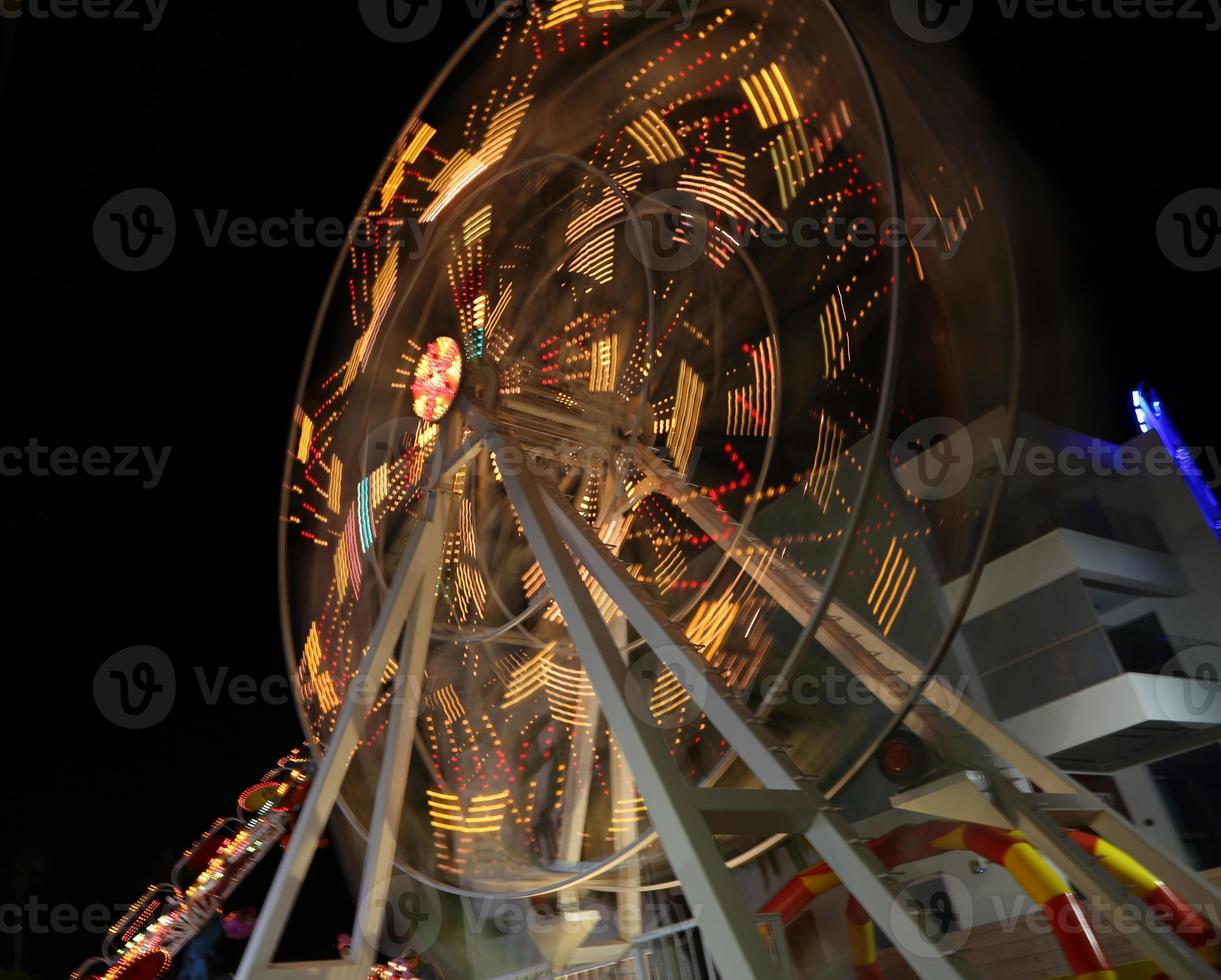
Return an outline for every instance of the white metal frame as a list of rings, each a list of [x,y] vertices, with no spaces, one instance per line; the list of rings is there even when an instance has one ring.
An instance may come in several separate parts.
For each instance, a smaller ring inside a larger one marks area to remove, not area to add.
[[[890,930],[892,908],[904,908],[901,885],[826,799],[813,776],[802,773],[761,722],[723,686],[683,633],[564,499],[521,467],[500,466],[502,482],[564,619],[597,699],[645,799],[653,825],[687,896],[720,975],[743,979],[775,976],[757,927],[713,836],[744,829],[803,834],[882,930]],[[241,980],[352,980],[365,977],[374,961],[398,835],[448,514],[447,494],[431,493],[426,515],[412,531],[374,629],[369,650],[348,694],[236,979]],[[909,717],[911,726],[951,757],[989,774],[1000,810],[1112,916],[1138,899],[1107,878],[1071,843],[1037,794],[1018,792],[977,748],[975,738],[1048,791],[1088,799],[1094,830],[1154,869],[1191,903],[1221,903],[1218,892],[1151,844],[1056,767],[1029,750],[936,678]],[[400,635],[404,646],[370,831],[349,960],[275,964],[275,952],[358,742],[361,725]],[[663,732],[628,700],[637,683],[581,575],[579,565],[598,583],[661,662],[669,668],[763,787],[755,791],[691,786],[672,761]],[[872,688],[880,700],[897,711],[905,699],[895,691],[894,677],[917,685],[923,672],[903,653],[834,601],[818,635],[823,645]],[[430,485],[434,487],[482,447],[506,457],[515,444],[482,409],[462,398],[447,418]],[[746,570],[803,625],[819,600],[817,587],[780,560]],[[898,946],[920,977],[939,980],[976,976],[966,962],[918,929],[906,931]],[[1177,976],[1207,978],[1214,973],[1176,936],[1142,927],[1133,937],[1143,951]],[[697,523],[712,519],[674,473],[646,452],[640,459],[651,485],[674,498]],[[474,435],[458,446],[464,423]]]
[[[423,515],[412,530],[374,626],[368,652],[349,687],[325,755],[319,765],[236,976],[238,980],[275,977],[296,980],[364,980],[375,961],[377,939],[382,931],[422,688],[421,680],[434,616],[436,584],[442,562],[449,504],[446,493],[431,492]],[[275,954],[358,744],[364,720],[380,688],[382,678],[401,636],[404,648],[389,709],[390,716],[361,881],[361,889],[348,960],[275,963]],[[439,450],[431,481],[433,489],[474,450],[468,445],[456,448],[447,458]],[[440,448],[452,447],[462,427],[457,416],[443,425]]]
[[[717,847],[713,831],[731,825],[756,828],[771,820],[805,835],[867,909],[888,929],[892,905],[902,899],[896,880],[823,797],[814,784],[723,687],[694,681],[705,676],[707,665],[684,634],[568,505],[524,468],[501,467],[501,478],[528,540],[550,586],[604,714],[634,774],[665,851],[698,918],[704,939],[722,975],[762,979],[774,973],[753,917]],[[765,787],[765,791],[700,789],[688,784],[670,757],[663,732],[631,707],[628,693],[636,683],[578,571],[579,561],[655,653],[695,698],[711,722]],[[938,944],[918,934],[906,940],[919,947],[913,966],[923,978],[961,977],[975,975]],[[512,442],[477,409],[471,409],[468,423],[502,459]]]

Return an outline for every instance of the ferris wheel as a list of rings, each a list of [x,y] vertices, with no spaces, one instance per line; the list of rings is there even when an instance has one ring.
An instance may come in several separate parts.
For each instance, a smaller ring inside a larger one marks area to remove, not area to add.
[[[1017,322],[1000,187],[930,129],[889,73],[876,73],[831,3],[630,4],[622,0],[561,0],[504,7],[481,27],[420,101],[377,174],[331,282],[310,343],[285,470],[281,538],[282,618],[299,709],[318,768],[240,978],[271,976],[278,939],[325,821],[338,813],[364,852],[352,961],[325,970],[363,975],[374,963],[388,876],[394,870],[458,897],[528,897],[591,888],[627,897],[681,885],[723,976],[764,976],[770,961],[730,874],[793,834],[805,838],[875,920],[898,899],[901,888],[832,802],[870,769],[899,729],[954,771],[984,774],[992,804],[1092,895],[1115,899],[1118,887],[1073,849],[1029,783],[1000,775],[1013,766],[1046,793],[1085,797],[1079,785],[1021,746],[950,687],[941,672],[978,572],[1000,488],[1000,474],[950,466],[975,439],[1012,430]],[[1122,819],[1090,803],[1099,832],[1146,859],[1192,902],[1211,894],[1189,874],[1165,865]],[[911,938],[925,975],[969,976],[933,938]],[[1141,940],[1192,976],[1208,973],[1185,943],[1151,933]],[[983,417],[986,430],[938,437],[920,420]]]

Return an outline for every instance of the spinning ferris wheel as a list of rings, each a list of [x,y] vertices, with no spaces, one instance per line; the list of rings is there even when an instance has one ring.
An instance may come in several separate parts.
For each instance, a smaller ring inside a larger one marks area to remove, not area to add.
[[[630,6],[621,0],[563,0],[503,8],[463,48],[414,111],[367,195],[352,242],[336,268],[308,352],[285,475],[282,522],[283,625],[316,772],[240,975],[364,976],[373,962],[389,877],[396,872],[460,897],[534,896],[592,888],[625,897],[681,885],[721,976],[762,976],[774,969],[731,874],[792,834],[803,837],[883,929],[901,888],[832,802],[867,775],[898,726],[955,772],[978,777],[968,787],[1072,876],[1082,894],[1110,902],[1124,892],[1060,833],[1051,796],[1077,799],[1100,834],[1142,858],[1191,902],[1212,894],[1052,765],[1014,741],[947,683],[944,665],[983,556],[1000,476],[968,469],[950,492],[927,474],[944,456],[920,418],[988,419],[989,430],[954,434],[951,449],[1012,426],[1016,324],[1001,191],[963,143],[944,140],[893,65],[872,70],[832,4],[817,2]],[[334,816],[365,856],[351,962],[275,966],[276,946],[323,827]],[[905,943],[921,976],[970,976],[937,940],[917,932]],[[1139,943],[1187,977],[1212,973],[1176,936],[1146,932]]]

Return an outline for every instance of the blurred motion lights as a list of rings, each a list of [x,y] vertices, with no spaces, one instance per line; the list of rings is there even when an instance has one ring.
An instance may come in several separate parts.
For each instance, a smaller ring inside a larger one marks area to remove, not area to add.
[[[436,422],[445,415],[454,401],[462,374],[462,360],[461,349],[456,341],[448,337],[441,337],[429,344],[417,363],[412,386],[413,410],[417,416],[427,422]]]
[[[944,503],[903,493],[884,464],[894,439],[922,417],[974,418],[1006,403],[1011,365],[983,354],[1009,347],[1012,284],[1004,274],[1005,215],[986,171],[968,170],[913,104],[898,113],[919,134],[899,171],[855,48],[830,5],[752,0],[701,4],[693,17],[673,0],[651,4],[649,17],[617,17],[618,0],[524,4],[521,17],[488,19],[404,128],[368,194],[360,216],[369,228],[429,227],[415,248],[351,243],[324,304],[302,386],[284,477],[282,595],[297,701],[315,753],[331,748],[363,665],[378,664],[376,696],[359,710],[359,747],[344,783],[342,849],[368,833],[398,687],[417,684],[421,693],[395,859],[420,880],[464,896],[539,895],[593,881],[628,890],[666,886],[673,878],[652,810],[588,671],[587,656],[509,489],[533,481],[630,583],[578,563],[574,573],[640,686],[639,717],[662,730],[677,775],[694,786],[744,787],[731,742],[615,600],[638,589],[700,664],[700,678],[733,696],[830,789],[876,757],[879,739],[941,651],[950,619],[940,585],[969,573],[989,510],[986,485]],[[393,582],[420,579],[422,616],[382,670],[380,658],[396,606]],[[903,219],[941,229],[925,244],[858,235]],[[770,836],[752,831],[717,838],[725,860],[742,861]],[[837,694],[858,676],[866,695],[846,705]],[[973,233],[948,261],[938,261],[969,222]],[[911,341],[894,363],[902,319]],[[936,380],[896,391],[899,377]],[[789,695],[764,699],[774,677]],[[472,404],[456,400],[468,372]]]

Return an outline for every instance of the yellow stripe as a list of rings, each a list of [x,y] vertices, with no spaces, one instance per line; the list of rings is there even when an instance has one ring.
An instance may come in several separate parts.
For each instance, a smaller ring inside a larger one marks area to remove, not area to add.
[[[1094,854],[1108,871],[1126,887],[1132,890],[1143,899],[1163,884],[1141,864],[1122,851],[1103,840],[1099,840],[1094,849]]]
[[[970,850],[966,843],[967,824],[961,824],[949,833],[932,841],[932,845],[940,850],[953,851],[965,851]]]
[[[871,921],[861,925],[849,921],[849,940],[853,965],[871,965],[877,960],[877,951],[874,928]]]
[[[838,887],[840,883],[838,877],[833,873],[828,872],[814,875],[804,876],[800,880],[815,898]]]
[[[1067,884],[1039,855],[1028,843],[1016,843],[1005,853],[1004,866],[1033,901],[1042,906],[1055,897],[1069,892]]]

